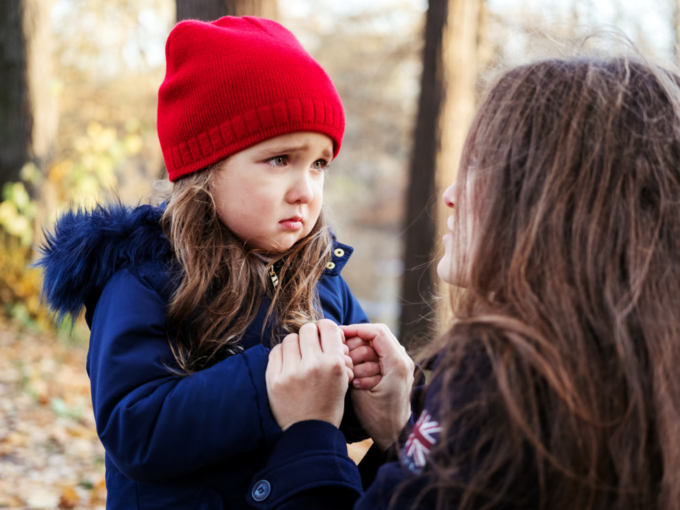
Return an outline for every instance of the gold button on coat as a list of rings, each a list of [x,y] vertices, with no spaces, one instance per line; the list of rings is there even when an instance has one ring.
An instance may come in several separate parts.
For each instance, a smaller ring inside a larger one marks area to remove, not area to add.
[[[335,268],[335,263],[331,262],[328,262],[326,265],[326,269],[331,270]]]
[[[337,257],[342,257],[344,254],[345,253],[343,249],[339,248],[338,248],[334,250],[334,255]]]

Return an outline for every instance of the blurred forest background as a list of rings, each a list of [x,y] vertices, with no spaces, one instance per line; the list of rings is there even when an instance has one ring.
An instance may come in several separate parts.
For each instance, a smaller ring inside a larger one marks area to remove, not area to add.
[[[164,43],[177,19],[251,14],[274,18],[290,29],[331,75],[346,108],[347,126],[343,150],[330,169],[326,197],[339,238],[356,249],[343,274],[373,321],[387,323],[407,344],[435,330],[445,308],[432,299],[438,292],[433,271],[445,214],[440,203],[442,190],[455,179],[457,158],[483,82],[504,66],[568,48],[559,42],[603,27],[622,31],[649,57],[673,67],[678,55],[680,0],[633,1],[625,0],[359,0],[1,0],[0,5],[0,359],[0,508],[96,508],[104,505],[103,452],[95,434],[84,366],[89,331],[81,322],[54,328],[40,302],[40,273],[30,266],[43,233],[63,209],[77,205],[88,207],[114,192],[130,205],[147,201],[153,182],[166,174],[155,129],[156,93],[164,75]]]

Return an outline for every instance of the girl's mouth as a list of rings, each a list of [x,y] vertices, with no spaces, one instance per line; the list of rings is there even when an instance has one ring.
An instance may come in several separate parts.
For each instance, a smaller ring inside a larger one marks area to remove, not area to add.
[[[278,223],[286,230],[300,230],[302,227],[302,217],[297,216],[282,220]]]

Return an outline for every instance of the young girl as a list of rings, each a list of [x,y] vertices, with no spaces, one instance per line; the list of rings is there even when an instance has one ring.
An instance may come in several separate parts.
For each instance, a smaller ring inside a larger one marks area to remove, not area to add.
[[[265,378],[270,343],[305,323],[325,317],[341,325],[368,321],[340,274],[353,249],[334,241],[322,210],[324,171],[340,149],[345,120],[339,96],[326,73],[302,48],[292,34],[275,22],[263,19],[226,17],[211,23],[184,21],[173,28],[166,45],[167,73],[159,92],[158,133],[172,187],[161,207],[143,206],[132,209],[117,205],[64,214],[47,240],[40,264],[44,269],[44,294],[56,314],[77,316],[84,305],[91,334],[87,365],[98,432],[104,446],[109,509],[242,508],[252,474],[262,465],[281,430],[269,410]],[[356,423],[345,417],[348,440],[356,439]]]
[[[384,464],[364,496],[356,469],[337,445],[343,436],[326,422],[299,421],[286,410],[296,359],[280,361],[280,346],[273,349],[268,372],[271,405],[277,417],[289,426],[277,443],[268,466],[253,479],[254,486],[263,480],[279,488],[275,502],[261,508],[296,509],[425,509],[680,510],[680,146],[680,76],[637,58],[584,57],[539,61],[507,71],[481,102],[466,143],[457,185],[445,190],[444,201],[454,210],[438,271],[442,280],[466,289],[455,305],[456,323],[433,347],[437,362],[425,395],[424,408],[403,447],[400,461]],[[381,382],[370,392],[354,392],[357,415],[380,447],[390,445],[389,426],[403,426],[407,418],[407,361],[390,335],[371,324],[345,328],[345,335],[371,339],[384,365]],[[307,414],[325,421],[323,409],[307,409]],[[291,465],[306,475],[292,482]],[[308,385],[306,398],[313,402],[316,384]],[[329,393],[329,374],[321,371],[319,376]],[[345,391],[344,374],[337,374],[338,389]],[[312,444],[303,440],[312,435],[325,438]],[[308,363],[303,352],[299,369]]]

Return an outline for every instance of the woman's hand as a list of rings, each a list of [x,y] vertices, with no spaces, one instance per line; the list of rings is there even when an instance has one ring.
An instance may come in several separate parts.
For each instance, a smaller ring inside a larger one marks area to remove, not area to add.
[[[304,420],[323,420],[339,427],[343,414],[345,393],[353,376],[351,359],[347,355],[347,347],[343,342],[343,333],[335,323],[329,320],[321,320],[316,323],[302,325],[299,335],[293,334],[286,336],[281,344],[275,346],[270,353],[266,375],[267,389],[271,410],[280,427],[285,430],[293,424]]]
[[[408,421],[411,413],[410,398],[413,382],[414,364],[387,326],[378,324],[361,324],[341,327],[350,344],[356,337],[371,345],[377,355],[380,371],[379,382],[370,390],[351,390],[351,396],[356,414],[361,424],[378,446],[384,451],[395,442]],[[353,351],[350,346],[350,357]]]

